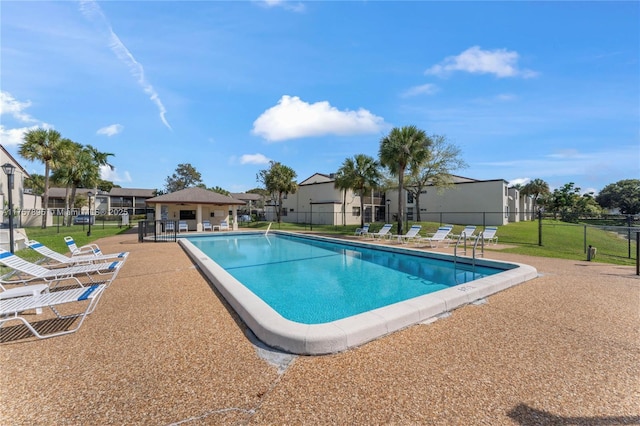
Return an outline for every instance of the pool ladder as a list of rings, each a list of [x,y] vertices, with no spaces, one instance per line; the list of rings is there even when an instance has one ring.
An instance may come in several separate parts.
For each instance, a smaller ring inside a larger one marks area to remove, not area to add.
[[[482,236],[476,237],[472,247],[472,264],[473,270],[475,273],[477,246],[480,241],[481,247],[481,252],[480,256],[484,257],[484,237]],[[464,250],[464,255],[468,254],[467,253],[467,241],[466,234],[461,234],[458,238],[455,244],[454,249],[454,270],[457,265],[458,254],[457,253],[458,246],[459,246],[461,241],[463,242]]]

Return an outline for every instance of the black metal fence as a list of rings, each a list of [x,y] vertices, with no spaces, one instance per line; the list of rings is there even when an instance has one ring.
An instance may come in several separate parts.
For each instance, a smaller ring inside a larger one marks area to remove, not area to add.
[[[149,241],[156,242],[177,242],[177,222],[173,220],[144,220],[138,222],[138,241],[141,242]]]

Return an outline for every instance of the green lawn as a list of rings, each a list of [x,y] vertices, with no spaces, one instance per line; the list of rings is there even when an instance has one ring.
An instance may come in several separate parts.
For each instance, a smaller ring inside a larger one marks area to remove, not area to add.
[[[593,227],[586,227],[586,239],[584,225],[570,224],[553,220],[542,220],[542,246],[539,245],[539,225],[538,221],[519,222],[499,227],[497,234],[500,245],[507,245],[506,249],[501,247],[498,251],[535,256],[580,260],[586,260],[585,246],[591,245],[597,248],[597,254],[594,260],[600,262],[624,265],[635,265],[636,244],[633,238],[630,246],[631,258],[628,257],[629,251],[629,242],[616,233]],[[313,225],[313,231],[329,234],[346,235],[353,235],[355,230],[359,226],[341,226]],[[279,224],[273,223],[272,228],[293,231],[311,231],[310,226],[283,223]],[[419,222],[422,226],[421,234],[435,232],[440,224],[431,222]],[[244,225],[250,228],[264,229],[268,226],[268,222],[254,222]],[[452,233],[456,234],[463,230],[465,225],[455,225]],[[381,227],[381,223],[371,224],[371,230],[375,232]],[[417,222],[410,222],[404,225],[406,229]],[[396,223],[390,232],[397,234]],[[497,250],[491,246],[485,246],[485,250]]]

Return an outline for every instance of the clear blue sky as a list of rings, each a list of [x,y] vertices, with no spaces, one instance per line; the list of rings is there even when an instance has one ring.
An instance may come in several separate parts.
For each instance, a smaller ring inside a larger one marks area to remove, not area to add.
[[[477,179],[502,179],[519,184],[540,177],[554,189],[572,181],[584,191],[595,190],[623,179],[640,178],[640,2],[426,2],[340,1],[288,2],[272,1],[102,1],[1,1],[1,109],[0,135],[3,144],[31,173],[44,174],[44,166],[22,160],[16,153],[25,130],[37,127],[53,127],[65,137],[116,155],[109,160],[116,168],[102,177],[128,188],[162,188],[179,163],[190,163],[200,172],[205,184],[238,193],[259,186],[255,176],[274,159],[294,169],[299,182],[315,173],[334,173],[346,158],[363,153],[377,158],[380,139],[393,128],[413,124],[431,134],[443,135],[460,149],[469,167],[453,173]]]

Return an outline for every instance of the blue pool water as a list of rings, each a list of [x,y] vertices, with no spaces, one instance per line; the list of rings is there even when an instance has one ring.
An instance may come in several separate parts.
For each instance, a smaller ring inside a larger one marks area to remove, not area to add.
[[[352,245],[279,234],[231,234],[222,236],[193,237],[188,240],[286,319],[306,324],[319,324],[337,320],[464,283],[504,271],[500,269],[458,263],[455,267],[452,262],[420,256]]]

